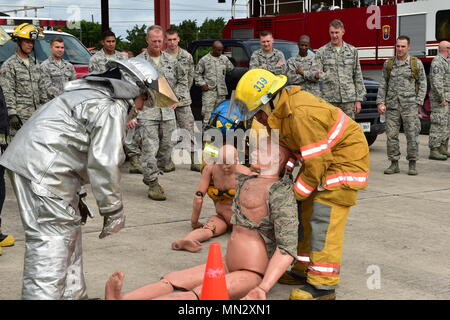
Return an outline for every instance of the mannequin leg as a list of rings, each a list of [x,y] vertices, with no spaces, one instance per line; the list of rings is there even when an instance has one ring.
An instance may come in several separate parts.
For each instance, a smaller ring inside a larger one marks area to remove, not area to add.
[[[105,300],[149,300],[155,297],[162,295],[168,294],[174,290],[173,286],[165,279],[161,279],[160,281],[146,285],[124,294],[121,293],[122,285],[123,285],[124,273],[122,272],[115,272],[108,280],[105,287]]]
[[[202,246],[200,242],[203,242],[217,236],[224,234],[227,230],[228,226],[226,222],[220,217],[216,215],[211,217],[207,222],[203,228],[196,229],[191,232],[182,239],[174,241],[172,244],[172,250],[186,250],[192,252],[197,252],[201,250]]]
[[[247,295],[247,293],[258,285],[259,285],[262,280],[262,276],[256,272],[245,270],[239,270],[226,274],[226,282],[229,296],[231,300],[237,300],[242,298]],[[201,295],[202,285],[200,285],[192,290],[199,298]]]
[[[124,272],[117,272],[110,276],[105,287],[105,300],[148,300],[165,296],[170,293],[173,293],[174,289],[190,290],[202,283],[205,269],[205,264],[190,268],[165,274],[160,281],[146,285],[124,294],[121,293],[124,276]],[[190,299],[187,297],[180,297],[180,299]],[[179,294],[184,292],[175,292]]]

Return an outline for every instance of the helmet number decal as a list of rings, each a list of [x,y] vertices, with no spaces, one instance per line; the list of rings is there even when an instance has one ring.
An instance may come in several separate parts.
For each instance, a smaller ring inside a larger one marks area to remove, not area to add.
[[[261,91],[265,86],[267,84],[267,80],[265,78],[261,77],[260,78],[253,87],[253,88],[257,89],[258,92],[262,92]]]

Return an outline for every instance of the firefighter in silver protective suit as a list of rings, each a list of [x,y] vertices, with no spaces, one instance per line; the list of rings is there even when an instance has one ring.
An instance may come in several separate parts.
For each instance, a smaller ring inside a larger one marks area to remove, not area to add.
[[[104,219],[100,239],[117,232],[123,228],[125,223],[120,186],[120,166],[125,158],[122,145],[129,111],[133,101],[136,109],[142,109],[146,100],[153,100],[158,97],[157,72],[149,63],[141,59],[134,58],[125,61],[111,60],[108,64],[108,69],[105,73],[90,74],[66,84],[64,93],[38,109],[19,131],[0,160],[0,164],[7,168],[17,199],[26,239],[22,294],[22,299],[87,299],[87,291],[83,272],[81,230],[86,218],[86,206],[80,194],[81,186],[90,183],[100,214]]]

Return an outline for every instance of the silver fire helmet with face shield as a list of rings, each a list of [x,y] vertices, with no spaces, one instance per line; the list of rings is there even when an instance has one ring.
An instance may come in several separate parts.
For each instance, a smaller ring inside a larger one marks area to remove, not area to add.
[[[159,76],[157,70],[146,60],[139,58],[131,58],[126,60],[122,60],[110,59],[106,65],[108,69],[118,67],[120,70],[124,80],[139,87],[142,94],[148,94],[149,98],[151,98],[154,104],[159,107],[169,107],[179,102],[173,91],[165,78]]]

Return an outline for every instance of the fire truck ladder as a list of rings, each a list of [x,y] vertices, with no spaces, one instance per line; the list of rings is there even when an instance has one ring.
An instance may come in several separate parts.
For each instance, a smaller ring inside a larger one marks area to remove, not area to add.
[[[34,17],[37,17],[37,10],[40,9],[44,8],[44,6],[26,6],[14,5],[4,4],[0,4],[0,7],[11,7],[15,8],[19,7],[21,9],[15,9],[3,11],[1,12],[4,13],[14,12],[14,15],[17,16],[17,13],[23,11],[24,11],[24,16],[27,17],[27,12],[30,10],[34,10],[35,14]]]
[[[328,5],[325,1],[315,0],[297,0],[293,1],[273,0],[253,0],[241,1],[233,0],[232,5],[231,14],[233,18],[236,16],[236,6],[245,6],[247,9],[247,17],[251,16],[253,17],[257,16],[262,17],[270,15],[276,15],[280,14],[280,6],[294,4],[298,4],[299,8],[298,12],[309,12],[313,11],[336,10],[351,7],[357,7],[373,5],[395,5],[401,3],[420,1],[418,0],[356,0],[358,1],[350,0],[332,0],[332,4]],[[255,8],[259,8],[259,14],[255,12]],[[271,6],[273,10],[268,10]],[[313,8],[315,4],[316,8]]]

